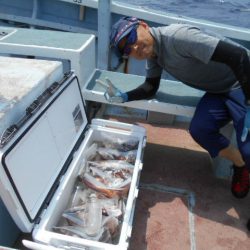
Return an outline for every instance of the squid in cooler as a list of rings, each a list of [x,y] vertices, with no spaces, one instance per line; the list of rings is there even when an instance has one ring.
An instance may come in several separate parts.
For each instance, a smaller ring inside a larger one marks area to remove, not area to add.
[[[82,176],[80,176],[78,177],[81,182],[89,188],[101,193],[107,197],[110,198],[118,196],[118,197],[122,197],[127,195],[129,189],[130,183],[130,179],[128,184],[127,181],[124,185],[122,184],[118,185],[115,187],[109,187],[103,183],[99,181],[91,175],[88,173],[86,173]]]
[[[109,160],[105,161],[98,161],[94,162],[92,161],[88,162],[88,169],[89,167],[91,173],[97,178],[101,178],[101,179],[105,184],[110,186],[109,182],[110,183],[118,183],[130,178],[133,172],[134,166],[130,164],[123,161]]]
[[[118,170],[122,170],[128,173],[132,174],[134,169],[134,165],[131,164],[125,161],[119,160],[101,160],[99,161],[88,161],[89,166],[94,166],[101,169],[106,170],[111,170],[113,169]]]
[[[102,141],[96,141],[86,150],[84,159],[81,164],[82,168],[80,173],[79,171],[78,181],[69,206],[62,214],[63,222],[63,226],[60,222],[60,226],[54,227],[54,230],[66,234],[88,239],[90,236],[87,235],[85,231],[86,215],[86,202],[87,198],[91,192],[96,191],[99,197],[102,201],[102,229],[99,235],[92,239],[105,242],[109,241],[119,233],[119,229],[120,221],[123,216],[125,204],[123,197],[126,197],[128,193],[132,177],[137,152],[138,140],[133,138],[129,140],[112,137],[106,135]]]
[[[59,225],[52,228],[57,232],[77,237],[94,240],[105,242],[110,242],[119,234],[120,219],[122,219],[123,212],[125,205],[123,200],[116,197],[110,199],[99,196],[99,200],[101,203],[103,213],[102,220],[101,229],[97,236],[90,236],[85,232],[86,224],[86,199],[83,205],[76,205],[75,207],[71,207],[65,210],[62,215],[63,220],[60,220]],[[85,189],[88,194],[93,193],[93,190],[89,189]]]
[[[125,139],[113,137],[110,135],[103,134],[102,137],[103,137],[103,141],[101,142],[96,142],[101,146],[106,148],[115,149],[116,149],[120,151],[125,152],[137,149],[138,147],[139,142],[138,139],[135,138]]]
[[[135,162],[137,151],[138,150],[133,150],[125,152],[122,152],[116,149],[105,148],[103,147],[99,147],[97,150],[97,154],[99,154],[100,155],[102,159],[107,160],[123,160],[128,162],[134,164]]]

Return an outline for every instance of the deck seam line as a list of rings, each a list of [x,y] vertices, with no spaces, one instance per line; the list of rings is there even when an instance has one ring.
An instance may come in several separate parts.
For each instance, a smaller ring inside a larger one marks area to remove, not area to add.
[[[194,192],[184,189],[176,188],[168,186],[157,184],[151,183],[153,184],[140,183],[139,188],[155,191],[169,193],[173,194],[182,195],[186,197],[188,201],[188,205],[189,225],[190,245],[190,249],[192,250],[196,250],[195,228],[195,223],[194,218],[193,209],[195,205],[195,196]]]

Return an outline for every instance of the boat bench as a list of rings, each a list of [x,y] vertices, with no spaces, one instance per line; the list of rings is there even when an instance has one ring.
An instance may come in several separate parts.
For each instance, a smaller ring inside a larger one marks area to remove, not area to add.
[[[153,99],[127,102],[122,104],[115,104],[117,105],[150,111],[165,113],[165,114],[178,115],[189,117],[193,116],[196,106],[204,92],[187,86],[181,83],[176,81],[166,80],[161,80],[160,87]],[[97,69],[94,73],[92,77],[84,87],[83,95],[85,100],[95,101],[103,103],[108,103],[104,97],[103,94],[105,90],[101,85],[95,82],[97,78],[98,79],[105,80],[106,77],[110,79],[118,89],[119,88],[121,91],[126,92],[135,88],[142,84],[144,81],[145,77],[134,75],[115,72],[102,70]]]
[[[183,116],[192,118],[197,104],[202,96],[204,95],[204,92],[187,86],[180,82],[169,80],[161,80],[160,87],[153,99],[145,100],[133,101],[115,105],[150,111],[157,112],[174,116]],[[106,77],[112,81],[116,87],[125,92],[135,88],[142,84],[145,78],[140,76],[96,69],[89,80],[84,86],[82,91],[84,100],[109,104],[108,103],[103,95],[105,90],[100,84],[96,83],[96,79],[105,80]],[[218,157],[213,160],[213,169],[216,177],[227,179],[231,177],[231,171],[230,162],[224,159]],[[234,131],[231,124],[223,129],[223,133],[229,138],[234,139]]]

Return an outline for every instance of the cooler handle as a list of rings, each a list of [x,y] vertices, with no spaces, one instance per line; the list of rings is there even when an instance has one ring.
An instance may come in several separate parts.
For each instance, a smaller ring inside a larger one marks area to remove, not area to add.
[[[135,193],[133,201],[132,209],[128,223],[127,233],[127,237],[130,238],[132,233],[132,227],[134,215],[135,209],[135,202],[138,196],[139,189],[137,188],[135,191]]]
[[[139,181],[139,176],[143,166],[142,162],[141,162],[138,167],[137,178],[136,182],[136,186],[134,194],[131,209],[132,207],[132,210],[130,214],[130,216],[128,220],[127,235],[128,239],[129,238],[131,237],[132,229],[133,220],[134,216],[135,208],[135,203],[138,196],[139,191],[138,187]]]
[[[59,248],[51,246],[38,243],[27,240],[22,240],[23,245],[29,249],[36,250],[66,250],[62,248]]]

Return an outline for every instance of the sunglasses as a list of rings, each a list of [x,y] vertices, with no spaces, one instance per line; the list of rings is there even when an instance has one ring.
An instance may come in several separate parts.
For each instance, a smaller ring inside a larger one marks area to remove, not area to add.
[[[123,55],[128,56],[131,52],[131,45],[133,45],[137,40],[137,26],[135,26],[128,35],[127,35],[125,44],[123,48],[121,50],[123,53]]]

